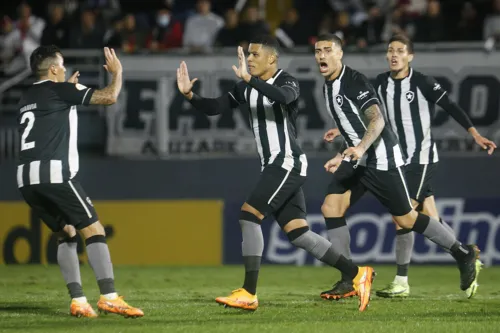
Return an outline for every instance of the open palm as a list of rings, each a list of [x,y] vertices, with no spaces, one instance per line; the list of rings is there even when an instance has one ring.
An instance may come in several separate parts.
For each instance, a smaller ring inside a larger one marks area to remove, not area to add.
[[[199,79],[195,78],[192,80],[190,80],[186,63],[182,61],[179,68],[177,70],[177,83],[179,91],[184,95],[188,95],[191,93],[194,83]]]

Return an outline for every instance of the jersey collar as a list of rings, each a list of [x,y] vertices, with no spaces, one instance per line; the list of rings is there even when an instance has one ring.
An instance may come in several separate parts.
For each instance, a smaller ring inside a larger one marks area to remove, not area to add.
[[[336,81],[342,79],[343,76],[345,72],[346,67],[343,63],[342,68],[342,69],[338,77],[332,80],[325,80],[325,83],[328,84],[332,84]]]
[[[33,83],[33,85],[40,84],[51,80],[47,79],[45,80],[38,81]]]

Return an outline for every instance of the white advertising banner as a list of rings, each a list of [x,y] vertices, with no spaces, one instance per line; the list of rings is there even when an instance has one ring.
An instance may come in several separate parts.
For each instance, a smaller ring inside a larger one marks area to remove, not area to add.
[[[196,110],[179,94],[176,84],[176,69],[182,60],[186,61],[191,78],[199,78],[194,91],[205,97],[216,97],[230,89],[237,80],[231,68],[237,62],[236,51],[234,57],[210,55],[204,56],[122,56],[124,70],[124,88],[119,101],[108,113],[108,134],[107,151],[110,155],[136,157],[185,158],[212,157],[235,157],[252,155],[256,153],[253,137],[248,125],[248,117],[244,108],[209,118]],[[448,91],[451,97],[464,108],[481,133],[500,143],[500,53],[489,54],[477,51],[461,52],[441,52],[416,54],[413,66],[416,70],[435,77]],[[334,125],[325,107],[322,91],[323,78],[319,75],[312,52],[311,55],[284,55],[280,57],[280,67],[291,73],[299,80],[301,92],[299,114],[297,124],[299,137],[303,147],[309,156],[329,154],[336,149],[336,145],[325,145],[322,139],[323,133]],[[433,121],[433,134],[442,155],[476,156],[479,150],[465,131],[445,112],[438,108]],[[383,53],[361,55],[344,54],[344,63],[372,78],[388,69]]]

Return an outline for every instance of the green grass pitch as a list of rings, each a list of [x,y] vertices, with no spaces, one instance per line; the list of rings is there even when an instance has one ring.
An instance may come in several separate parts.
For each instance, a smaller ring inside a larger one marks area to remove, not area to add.
[[[0,266],[0,332],[87,332],[270,332],[351,332],[360,333],[397,332],[500,332],[500,289],[498,285],[500,269],[491,267],[483,270],[480,277],[480,287],[475,299],[467,300],[459,288],[458,269],[452,266],[410,266],[411,297],[403,300],[390,300],[378,298],[373,294],[370,306],[366,312],[360,313],[357,309],[357,298],[336,302],[325,301],[319,298],[319,293],[332,285],[339,275],[334,269],[321,267],[262,266],[258,291],[260,306],[258,310],[253,312],[225,308],[216,304],[213,299],[241,286],[244,268],[238,266],[204,267],[115,267],[116,287],[130,304],[143,308],[146,317],[137,319],[127,319],[114,315],[101,316],[95,319],[79,319],[68,316],[69,298],[57,266]],[[87,297],[95,309],[98,293],[92,272],[88,266],[82,266],[83,285]],[[377,276],[373,287],[379,288],[392,279],[396,268],[392,266],[376,266]]]

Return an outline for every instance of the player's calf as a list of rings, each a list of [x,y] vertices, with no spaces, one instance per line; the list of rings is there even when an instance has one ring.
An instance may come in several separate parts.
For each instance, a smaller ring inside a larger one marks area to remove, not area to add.
[[[126,317],[142,317],[144,314],[142,310],[133,307],[127,304],[116,292],[114,284],[114,274],[109,249],[107,245],[103,227],[98,221],[86,228],[81,230],[85,238],[86,249],[89,263],[93,270],[98,284],[101,296],[97,304],[100,312],[120,314]]]

